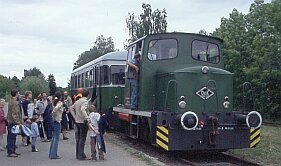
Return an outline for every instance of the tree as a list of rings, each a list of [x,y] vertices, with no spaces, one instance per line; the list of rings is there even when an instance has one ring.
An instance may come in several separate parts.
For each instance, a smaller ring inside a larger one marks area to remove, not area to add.
[[[55,95],[55,93],[57,89],[56,82],[53,74],[51,74],[49,75],[47,80],[49,89],[50,89],[49,94],[51,95]]]
[[[28,70],[24,69],[24,77],[33,76],[40,77],[44,79],[45,77],[43,74],[40,70],[41,69],[37,69],[36,67],[33,68]]]
[[[151,6],[150,4],[143,3],[142,6],[142,13],[141,13],[138,18],[132,11],[132,13],[128,13],[128,17],[126,19],[126,23],[129,33],[129,37],[128,42],[131,42],[137,40],[137,39],[149,34],[166,32],[167,27],[167,23],[166,18],[167,18],[167,14],[165,9],[160,10],[158,9],[152,11]]]
[[[20,81],[16,76],[15,76],[14,75],[12,79],[11,79],[14,83],[14,84],[18,89]]]
[[[222,18],[220,27],[215,30],[212,35],[222,38],[224,41],[224,47],[223,52],[226,69],[235,73],[234,78],[234,95],[236,100],[234,104],[236,106],[241,106],[241,102],[243,98],[242,89],[242,83],[248,81],[252,83],[253,87],[256,87],[255,95],[257,100],[256,106],[264,115],[268,115],[272,118],[274,118],[281,115],[281,87],[279,86],[281,83],[281,73],[280,69],[281,61],[281,23],[280,19],[281,13],[281,1],[273,1],[270,3],[265,4],[263,0],[256,0],[250,7],[248,14],[239,13],[235,8],[228,19]]]
[[[6,98],[6,95],[9,95],[12,89],[16,88],[16,86],[14,82],[15,81],[13,81],[10,79],[4,76],[0,75],[0,98]]]
[[[73,70],[95,59],[107,53],[114,51],[114,43],[112,37],[105,38],[103,35],[97,37],[93,47],[90,50],[86,51],[79,55],[78,59],[74,64]]]
[[[28,90],[32,91],[34,97],[37,97],[40,93],[45,92],[49,92],[50,88],[49,90],[48,82],[45,80],[39,77],[33,76],[28,76],[24,78],[23,78],[20,83],[20,89],[21,93],[26,93],[24,92]]]

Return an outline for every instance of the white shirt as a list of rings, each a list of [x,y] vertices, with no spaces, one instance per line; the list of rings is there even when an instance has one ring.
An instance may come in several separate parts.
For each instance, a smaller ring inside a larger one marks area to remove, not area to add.
[[[98,132],[99,128],[98,127],[98,122],[100,118],[100,114],[95,112],[91,112],[89,115],[90,122],[94,129],[93,131],[90,127],[89,132],[90,136],[94,136],[98,135],[95,133]]]

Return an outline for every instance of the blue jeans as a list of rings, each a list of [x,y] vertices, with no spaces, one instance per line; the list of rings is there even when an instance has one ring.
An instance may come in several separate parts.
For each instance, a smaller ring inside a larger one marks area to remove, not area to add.
[[[51,144],[49,154],[49,158],[52,159],[56,158],[58,155],[57,156],[58,147],[59,139],[61,131],[61,124],[58,122],[54,121],[53,126],[53,137],[51,141]]]
[[[15,153],[16,145],[15,147],[16,141],[16,137],[17,135],[11,132],[12,127],[17,124],[9,124],[7,128],[8,132],[7,137],[7,151],[8,155],[13,154],[11,153]]]
[[[138,80],[134,79],[130,79],[131,91],[131,109],[137,109],[138,97]]]
[[[40,136],[41,139],[44,139],[44,130],[43,132],[44,128],[43,130],[44,126],[43,128],[43,122],[42,121],[38,121],[37,123]]]
[[[36,143],[37,137],[31,137],[31,141],[32,139],[31,144],[32,150],[35,150],[36,146]]]

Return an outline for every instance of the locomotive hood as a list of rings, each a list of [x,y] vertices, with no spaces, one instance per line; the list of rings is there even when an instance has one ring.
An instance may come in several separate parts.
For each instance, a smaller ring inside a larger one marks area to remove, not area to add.
[[[203,66],[190,66],[184,68],[167,71],[157,75],[157,87],[158,91],[157,94],[166,93],[166,97],[162,96],[165,102],[163,104],[159,99],[158,103],[162,103],[164,109],[170,109],[170,111],[181,112],[189,111],[200,112],[210,112],[225,111],[229,110],[232,106],[232,93],[233,88],[232,81],[232,76],[233,74],[225,70],[213,67]],[[223,107],[223,103],[225,102],[226,98],[230,104],[228,109]],[[182,103],[186,103],[186,106],[181,106]],[[181,102],[183,99],[184,97],[184,102]],[[161,107],[161,104],[157,105]]]

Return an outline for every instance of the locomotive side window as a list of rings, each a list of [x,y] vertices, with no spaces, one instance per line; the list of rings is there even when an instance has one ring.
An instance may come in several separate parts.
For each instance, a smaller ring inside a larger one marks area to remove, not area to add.
[[[111,81],[113,85],[118,85],[125,84],[125,74],[124,69],[125,71],[125,66],[123,65],[115,65],[110,67],[111,69]]]
[[[155,60],[168,59],[172,59],[176,57],[177,57],[177,52],[178,44],[176,39],[162,39],[160,40],[153,40],[149,42],[148,57],[149,60]]]
[[[219,49],[217,44],[207,42],[196,40],[195,39],[192,43],[192,55],[193,59],[206,62],[215,63],[219,63],[220,58]]]
[[[109,71],[109,66],[105,65],[106,66],[102,66],[101,69],[101,83],[104,85],[109,85],[109,76],[110,78]]]

